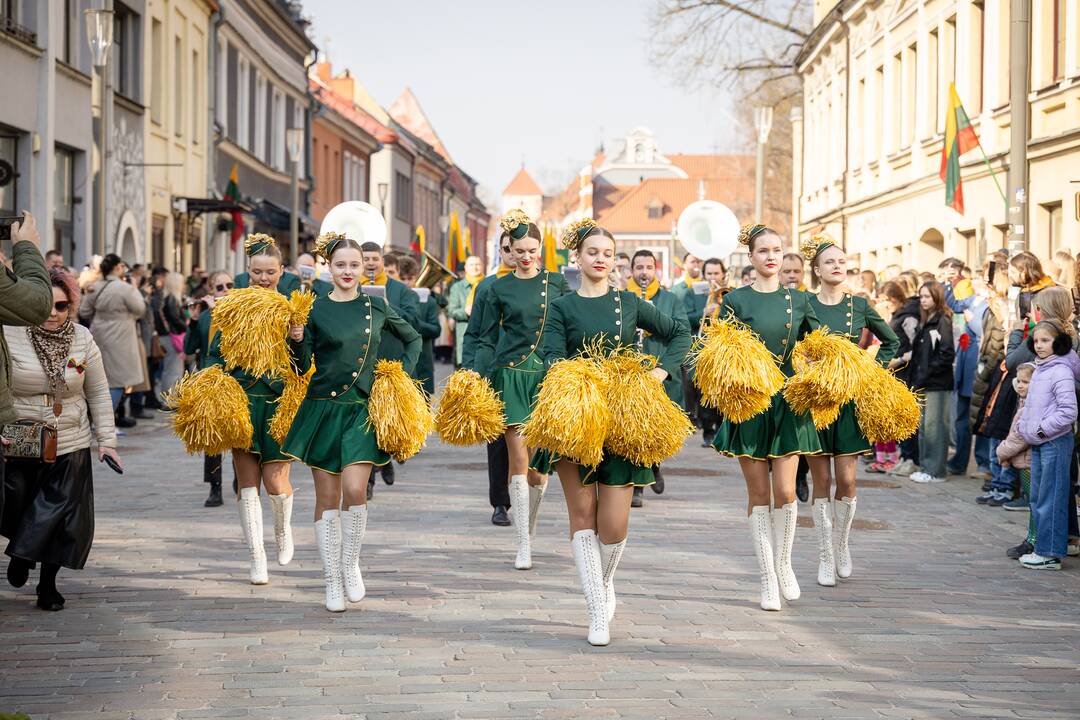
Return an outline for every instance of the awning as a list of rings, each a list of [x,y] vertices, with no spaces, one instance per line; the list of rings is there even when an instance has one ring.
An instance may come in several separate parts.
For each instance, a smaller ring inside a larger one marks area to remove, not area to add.
[[[175,211],[195,216],[211,213],[251,213],[253,209],[251,204],[246,202],[211,198],[172,197],[172,206]]]
[[[291,214],[289,210],[269,200],[263,199],[256,202],[254,209],[254,216],[258,222],[275,229],[286,231],[290,230],[290,220]],[[321,225],[313,218],[302,211],[299,215],[299,232],[303,235],[317,235]]]

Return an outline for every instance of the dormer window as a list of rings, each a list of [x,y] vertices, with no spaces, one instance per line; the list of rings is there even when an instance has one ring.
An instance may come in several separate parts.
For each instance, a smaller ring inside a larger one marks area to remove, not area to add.
[[[664,203],[658,198],[654,197],[649,202],[647,206],[648,219],[658,219],[662,218],[664,210]]]

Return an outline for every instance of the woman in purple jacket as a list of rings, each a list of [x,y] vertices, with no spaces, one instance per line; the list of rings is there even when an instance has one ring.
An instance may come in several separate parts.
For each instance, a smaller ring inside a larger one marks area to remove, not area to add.
[[[1031,569],[1060,570],[1062,557],[1066,556],[1068,537],[1068,504],[1070,500],[1070,460],[1074,446],[1073,425],[1077,418],[1076,378],[1080,373],[1080,360],[1073,348],[1073,327],[1054,320],[1043,320],[1036,325],[1028,342],[1037,359],[1027,399],[1017,424],[1017,431],[1031,447],[1031,510],[1038,532],[1034,552],[1020,557],[1020,564]]]

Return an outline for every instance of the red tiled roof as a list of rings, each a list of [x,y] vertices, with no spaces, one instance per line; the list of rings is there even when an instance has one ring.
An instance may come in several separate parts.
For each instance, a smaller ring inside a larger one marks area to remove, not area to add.
[[[355,105],[349,100],[339,95],[313,78],[309,78],[309,87],[316,99],[325,105],[352,122],[382,143],[396,143],[400,137],[392,130],[381,123],[365,111]]]
[[[543,195],[543,191],[523,166],[504,190],[502,195]]]
[[[410,132],[430,145],[448,162],[454,164],[452,159],[422,108],[418,100],[409,88],[406,88],[394,102],[388,110],[391,117]]]
[[[594,217],[599,224],[613,233],[648,233],[657,234],[670,233],[672,225],[687,206],[699,199],[700,179],[648,179],[624,192],[615,204],[604,210],[599,211],[594,198]],[[707,179],[703,181],[705,186],[705,198],[719,201],[733,210],[737,216],[744,217],[753,207],[753,169],[747,175]],[[649,207],[659,206],[661,211],[658,217],[649,217]]]
[[[747,155],[695,155],[678,154],[667,156],[671,163],[686,172],[691,179],[702,179],[744,177],[747,172],[753,173],[755,160],[753,156]]]

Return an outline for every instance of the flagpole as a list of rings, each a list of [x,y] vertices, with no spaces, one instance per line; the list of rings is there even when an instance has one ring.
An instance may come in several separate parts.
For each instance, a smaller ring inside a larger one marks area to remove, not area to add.
[[[1005,205],[1006,215],[1008,212],[1008,202],[1007,197],[998,180],[996,173],[993,168],[990,160],[980,142],[979,145],[979,149],[983,156],[985,165],[986,165],[990,172],[992,177]]]

